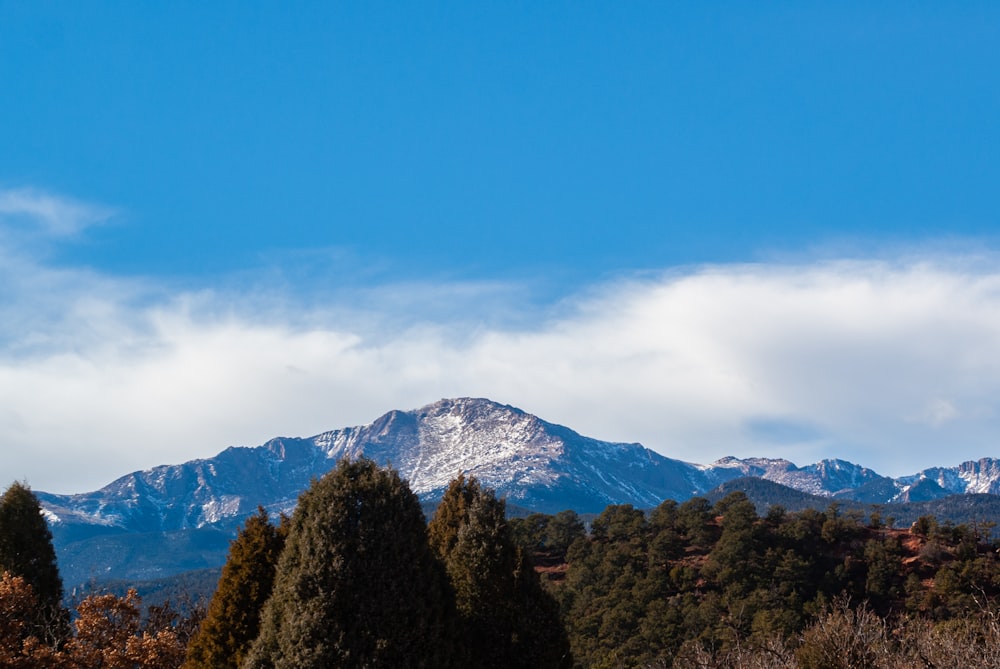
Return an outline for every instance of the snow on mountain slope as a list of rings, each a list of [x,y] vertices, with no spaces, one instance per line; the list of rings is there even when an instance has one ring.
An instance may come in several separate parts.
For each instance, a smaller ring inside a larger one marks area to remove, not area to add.
[[[923,470],[913,475],[896,479],[901,492],[891,501],[919,501],[943,497],[947,495],[973,493],[1000,494],[1000,460],[989,458],[983,458],[977,461],[967,461],[955,467],[936,467]]]
[[[482,399],[446,399],[412,411],[391,411],[368,425],[331,431],[309,438],[276,438],[258,447],[231,447],[211,458],[134,472],[94,492],[66,496],[37,492],[53,533],[61,571],[69,584],[107,578],[136,579],[155,578],[223,563],[234,528],[260,505],[272,513],[292,511],[301,492],[344,457],[364,456],[396,468],[424,501],[435,501],[458,473],[472,474],[517,506],[551,513],[570,508],[580,512],[598,512],[613,503],[649,508],[668,498],[682,501],[740,477],[757,477],[831,499],[851,499],[867,503],[930,500],[965,491],[1000,494],[1000,461],[987,458],[950,468],[934,468],[895,480],[842,460],[826,460],[802,467],[783,459],[728,457],[706,466],[669,459],[637,444],[606,442],[588,438],[509,406]]]
[[[684,500],[742,476],[758,477],[813,494],[875,503],[933,498],[966,491],[1000,494],[1000,461],[988,458],[951,468],[933,468],[894,481],[858,465],[840,460],[826,460],[802,467],[782,459],[728,457],[708,465],[696,465],[664,457],[638,444],[605,442],[586,437],[515,408],[483,399],[445,399],[413,411],[391,411],[368,425],[330,431],[308,439],[276,438],[259,447],[231,447],[214,457],[132,473],[95,492],[67,496],[38,493],[48,515],[65,526],[83,525],[134,532],[173,531],[210,526],[232,528],[261,504],[271,512],[289,511],[312,479],[324,475],[340,458],[364,456],[396,468],[423,500],[439,499],[449,481],[460,473],[471,474],[518,506],[548,512],[571,508],[581,512],[597,512],[612,503],[651,507],[668,498]]]
[[[214,457],[130,474],[95,492],[68,496],[38,493],[46,509],[60,518],[136,531],[167,531],[240,522],[260,504],[272,511],[289,511],[312,478],[322,476],[342,458],[364,456],[396,468],[423,499],[439,498],[451,479],[461,473],[474,475],[513,503],[535,509],[554,512],[566,508],[598,512],[610,503],[630,503],[648,508],[667,498],[684,499],[714,486],[720,475],[709,477],[696,466],[666,458],[636,444],[611,443],[586,438],[565,427],[551,424],[520,410],[483,399],[464,398],[437,402],[413,411],[391,411],[369,425],[332,431],[308,439],[276,438],[256,448],[231,447]]]
[[[695,466],[658,455],[640,445],[605,442],[587,438],[561,426],[551,424],[515,408],[480,399],[443,400],[411,412],[393,411],[366,427],[332,432],[316,437],[316,443],[323,447],[331,460],[363,454],[379,462],[390,462],[407,478],[412,489],[424,498],[437,498],[458,473],[471,474],[516,504],[555,511],[581,504],[583,510],[599,510],[610,503],[630,503],[640,506],[653,506],[668,497],[686,498],[705,488],[702,475]]]
[[[739,475],[760,478],[778,483],[806,493],[823,496],[833,496],[885,478],[866,468],[841,460],[823,460],[817,463],[800,467],[785,459],[752,458],[742,459],[727,457],[703,468],[709,476],[721,471],[740,471]],[[719,480],[719,484],[734,477],[730,476]]]

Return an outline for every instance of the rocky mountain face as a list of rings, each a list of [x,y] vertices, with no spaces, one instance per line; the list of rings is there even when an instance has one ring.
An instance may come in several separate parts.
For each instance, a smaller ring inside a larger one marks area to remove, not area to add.
[[[339,429],[309,438],[277,438],[257,447],[230,447],[214,457],[132,473],[99,490],[75,495],[38,494],[53,530],[64,576],[69,566],[75,578],[86,580],[132,568],[145,579],[163,574],[161,568],[147,558],[142,546],[190,544],[191,550],[176,560],[189,569],[220,564],[235,527],[260,505],[274,513],[291,511],[300,492],[344,457],[364,456],[396,468],[420,497],[429,503],[439,499],[449,481],[460,473],[471,474],[516,506],[550,513],[569,508],[582,512],[598,512],[611,503],[650,507],[668,498],[682,500],[707,492],[728,481],[744,477],[761,478],[813,495],[871,503],[914,502],[968,492],[1000,494],[1000,461],[987,458],[950,468],[933,468],[901,479],[886,478],[864,467],[840,460],[827,460],[801,467],[782,459],[728,457],[708,465],[691,464],[659,455],[639,444],[613,443],[588,438],[509,406],[482,399],[446,399],[412,411],[391,411],[367,426]],[[120,563],[120,568],[93,563],[99,553],[102,560]]]
[[[367,426],[344,428],[308,438],[276,438],[259,447],[231,447],[212,458],[132,473],[95,492],[73,495],[39,494],[51,523],[87,524],[133,531],[171,531],[238,522],[261,505],[275,512],[291,510],[300,492],[344,457],[353,458],[364,455],[381,464],[391,464],[408,480],[412,489],[425,500],[436,501],[455,475],[472,474],[516,505],[549,512],[570,508],[596,513],[610,503],[630,503],[648,508],[667,498],[686,499],[742,472],[737,468],[708,469],[666,458],[638,444],[611,443],[591,439],[511,407],[480,399],[443,400],[413,411],[391,411]]]

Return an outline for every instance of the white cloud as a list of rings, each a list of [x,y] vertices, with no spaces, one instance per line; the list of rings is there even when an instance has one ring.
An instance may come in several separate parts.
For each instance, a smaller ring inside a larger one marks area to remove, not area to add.
[[[283,307],[270,295],[265,309],[254,291],[167,294],[153,284],[52,267],[22,257],[0,268],[0,435],[5,452],[0,479],[26,478],[38,490],[88,491],[134,469],[212,455],[230,444],[256,445],[275,435],[307,436],[329,429],[367,423],[391,408],[411,409],[444,396],[490,396],[597,438],[640,442],[670,456],[703,463],[729,454],[787,457],[802,464],[824,457],[843,457],[894,475],[995,454],[1000,390],[1000,273],[986,264],[964,265],[954,258],[895,263],[880,260],[708,267],[592,286],[550,308],[532,307],[530,320],[513,308],[525,287],[491,284],[379,286],[354,299],[308,309],[288,294]]]
[[[114,214],[114,210],[106,207],[88,204],[35,189],[21,188],[0,190],[0,220],[24,220],[39,228],[45,233],[54,237],[72,237],[88,227],[105,221]]]

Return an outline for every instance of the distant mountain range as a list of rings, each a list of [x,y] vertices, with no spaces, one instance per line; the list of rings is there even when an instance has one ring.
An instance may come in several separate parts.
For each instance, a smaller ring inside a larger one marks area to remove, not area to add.
[[[827,460],[801,467],[782,459],[728,457],[708,465],[692,464],[660,455],[638,444],[605,442],[585,437],[512,407],[483,399],[446,399],[412,411],[391,411],[367,426],[344,428],[308,438],[277,438],[257,447],[230,447],[214,457],[132,473],[90,494],[60,495],[37,492],[55,537],[62,572],[67,584],[106,578],[150,578],[221,564],[236,526],[260,505],[275,513],[293,510],[299,493],[343,458],[363,455],[396,468],[426,503],[438,501],[449,481],[460,473],[472,474],[515,506],[549,513],[568,508],[594,514],[613,502],[651,508],[665,499],[685,500],[737,479],[761,479],[827,500],[848,500],[868,504],[890,504],[936,500],[952,495],[972,493],[1000,494],[1000,460],[986,458],[949,468],[938,467],[895,479],[843,460]]]

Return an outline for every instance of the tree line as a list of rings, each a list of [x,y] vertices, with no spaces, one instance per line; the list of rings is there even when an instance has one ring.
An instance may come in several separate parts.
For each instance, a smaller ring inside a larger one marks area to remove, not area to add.
[[[473,478],[455,478],[428,524],[417,498],[396,472],[363,459],[343,462],[303,493],[292,516],[273,519],[262,509],[245,521],[232,545],[217,588],[206,608],[183,612],[166,605],[144,609],[138,595],[92,594],[66,611],[51,538],[37,499],[25,484],[12,484],[0,499],[0,666],[66,669],[187,669],[351,667],[536,667],[541,668],[796,667],[822,669],[845,667],[1000,667],[1000,562],[990,524],[954,525],[923,516],[909,529],[896,529],[876,513],[866,517],[839,507],[790,513],[775,505],[761,516],[743,493],[735,492],[713,504],[702,498],[664,503],[649,511],[613,504],[587,522],[572,511],[507,519],[505,503]]]
[[[536,514],[511,522],[515,537],[561,568],[549,570],[548,587],[560,603],[563,620],[577,665],[590,668],[673,667],[802,667],[812,669],[872,667],[1000,667],[1000,564],[990,522],[956,526],[923,516],[908,529],[896,529],[875,510],[867,517],[834,504],[827,509],[788,513],[776,505],[761,516],[743,492],[733,492],[714,504],[697,497],[681,504],[669,500],[648,512],[625,505],[613,505],[591,520],[589,533],[571,511],[551,516]]]
[[[62,606],[62,590],[51,541],[38,501],[26,486],[14,483],[0,502],[0,568],[0,666],[80,669],[275,668],[362,667],[437,668],[460,667],[567,668],[574,666],[556,600],[543,587],[527,553],[511,536],[504,502],[472,478],[459,477],[451,483],[429,525],[417,497],[395,471],[363,458],[343,462],[303,492],[293,515],[274,524],[263,509],[246,521],[234,540],[215,593],[202,619],[195,623],[167,609],[142,617],[138,595],[93,595],[80,602],[72,618]],[[16,519],[6,523],[7,497],[18,498]],[[30,551],[20,544],[7,551],[7,540],[32,543]]]

